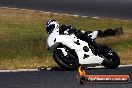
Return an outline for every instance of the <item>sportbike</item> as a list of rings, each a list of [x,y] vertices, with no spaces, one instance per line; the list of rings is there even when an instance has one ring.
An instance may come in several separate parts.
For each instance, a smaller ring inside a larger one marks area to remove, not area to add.
[[[66,33],[67,34],[59,34],[59,29],[53,28],[51,33],[48,33],[47,42],[48,48],[50,52],[51,52],[54,59],[57,64],[62,68],[68,70],[75,70],[79,65],[86,66],[96,66],[101,65],[107,68],[117,68],[120,64],[120,59],[117,53],[115,52],[109,47],[105,45],[102,45],[96,44],[96,46],[97,47],[93,46],[87,42],[83,41],[76,37],[74,33],[70,34]],[[93,41],[94,42],[96,43],[95,40],[97,36],[98,32],[99,31],[93,31],[91,37]]]

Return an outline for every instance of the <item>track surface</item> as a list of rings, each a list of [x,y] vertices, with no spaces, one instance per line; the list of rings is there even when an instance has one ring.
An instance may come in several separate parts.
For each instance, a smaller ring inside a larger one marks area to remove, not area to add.
[[[76,15],[91,16],[106,17],[122,19],[132,19],[132,0],[0,0],[0,6],[5,6],[9,7],[22,8],[38,10],[48,11],[61,13],[78,14]]]
[[[74,71],[48,71],[42,70],[44,71],[27,72],[20,72],[0,73],[0,88],[132,88],[132,82],[125,84],[106,84],[108,83],[102,84],[87,84],[81,85],[77,83],[76,78],[76,72]],[[87,70],[87,74],[130,74],[131,77],[132,73],[132,67],[121,67],[123,68],[111,69],[106,69],[102,68],[96,69],[89,69]]]
[[[113,18],[128,19],[132,19],[132,0],[0,0],[0,6],[5,6],[9,7],[22,8],[39,10],[55,12],[64,13],[75,14],[89,16],[109,17]],[[132,88],[132,82],[131,82],[127,84],[91,84],[79,85],[76,80],[76,72],[74,71],[46,71],[42,70],[44,71],[25,72],[12,72],[6,73],[8,72],[2,73],[0,73],[0,88]],[[125,68],[109,69],[89,69],[87,70],[87,74],[130,74],[131,77],[132,73],[132,67],[123,67]]]

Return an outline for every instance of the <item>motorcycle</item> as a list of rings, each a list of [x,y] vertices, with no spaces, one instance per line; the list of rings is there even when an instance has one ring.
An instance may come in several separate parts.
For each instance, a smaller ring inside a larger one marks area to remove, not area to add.
[[[81,65],[85,67],[90,66],[88,67],[101,65],[107,68],[117,68],[120,64],[120,59],[117,53],[114,51],[109,47],[105,45],[101,45],[97,44],[98,48],[96,48],[88,43],[84,41],[77,38],[74,33],[70,34],[66,31],[65,30],[65,34],[59,34],[59,28],[57,29],[53,29],[51,33],[48,34],[47,41],[48,48],[53,57],[53,58],[58,65],[62,68],[68,70],[74,70],[78,68]],[[97,36],[98,32],[99,31],[94,31],[90,34],[91,36],[92,40],[94,43]]]

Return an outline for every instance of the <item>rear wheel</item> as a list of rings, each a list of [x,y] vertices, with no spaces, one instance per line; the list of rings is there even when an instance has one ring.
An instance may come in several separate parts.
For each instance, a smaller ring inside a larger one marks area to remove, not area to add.
[[[99,49],[100,55],[103,59],[104,57],[104,62],[103,60],[102,65],[108,68],[117,68],[120,64],[120,59],[117,53],[114,51],[109,47],[104,45],[100,45],[100,51]]]
[[[77,68],[79,65],[79,61],[77,56],[74,50],[72,50],[67,47],[63,45],[63,47],[66,51],[67,53],[67,54],[65,57],[64,55],[60,48],[62,48],[62,45],[60,46],[58,46],[53,52],[53,57],[56,63],[62,68],[66,70],[73,70],[77,69]]]

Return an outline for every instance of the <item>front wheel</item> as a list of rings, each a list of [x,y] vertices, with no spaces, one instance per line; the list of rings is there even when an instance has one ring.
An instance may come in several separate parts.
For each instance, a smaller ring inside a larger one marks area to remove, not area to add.
[[[61,47],[58,46],[53,52],[53,57],[56,63],[62,68],[66,70],[76,70],[79,65],[79,61],[77,56],[74,50],[72,50],[67,47],[63,46],[63,48],[67,51],[67,55],[65,57],[63,53],[60,49],[57,49]]]
[[[117,68],[120,64],[120,58],[116,52],[114,51],[109,47],[104,45],[100,45],[100,51],[99,49],[100,53],[100,56],[105,59],[104,60],[102,63],[102,65],[106,67],[107,68]]]

